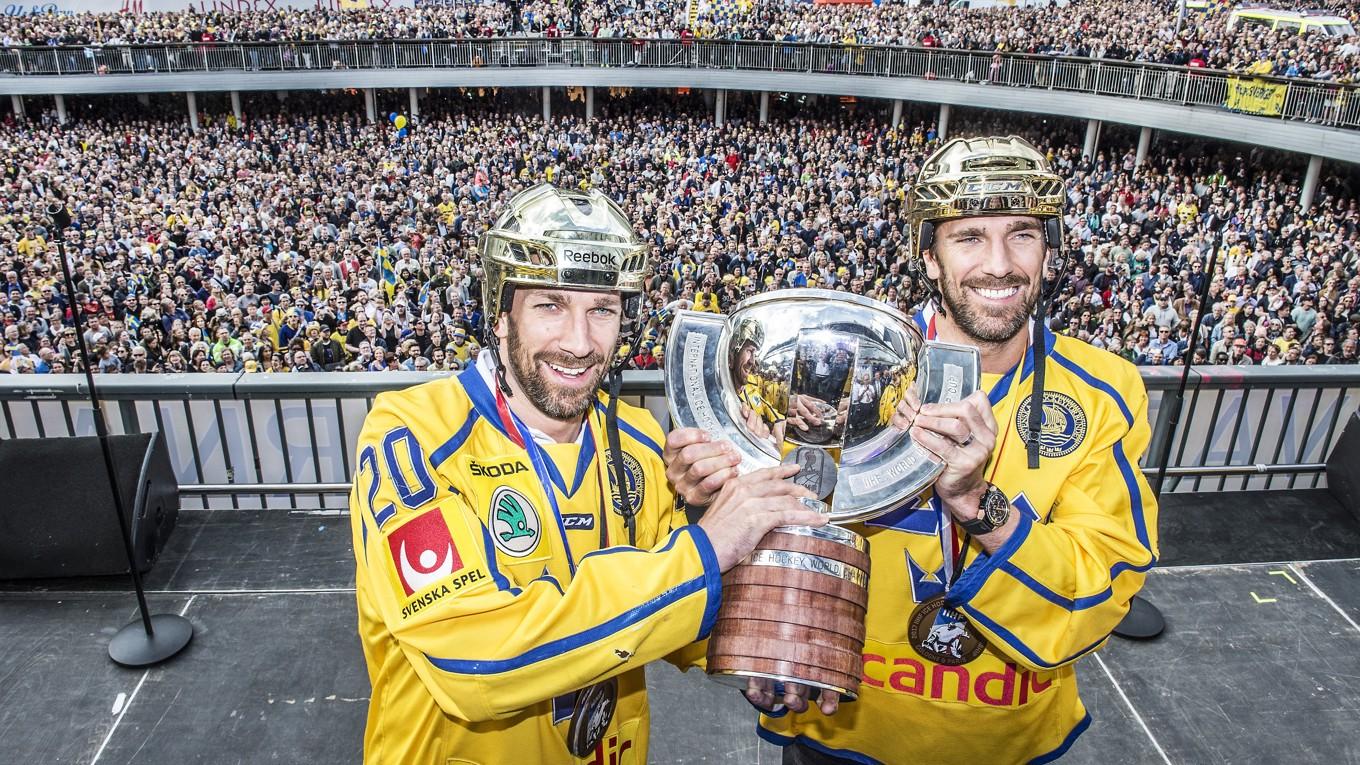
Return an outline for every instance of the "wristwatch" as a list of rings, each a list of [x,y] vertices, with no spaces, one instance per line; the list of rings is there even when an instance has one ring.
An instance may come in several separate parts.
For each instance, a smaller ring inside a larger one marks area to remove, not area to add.
[[[979,514],[977,518],[966,521],[960,521],[959,525],[968,533],[974,536],[990,533],[1003,526],[1010,517],[1011,509],[1009,500],[1005,493],[994,485],[988,484],[988,488],[983,494],[979,503]]]

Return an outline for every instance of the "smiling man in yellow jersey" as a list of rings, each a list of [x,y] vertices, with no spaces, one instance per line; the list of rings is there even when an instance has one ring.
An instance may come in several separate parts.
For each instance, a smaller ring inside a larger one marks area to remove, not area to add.
[[[645,763],[649,737],[643,665],[707,636],[720,606],[721,572],[736,564],[773,526],[826,522],[803,502],[810,495],[784,479],[797,469],[773,468],[731,480],[730,450],[690,433],[661,449],[661,428],[648,413],[600,392],[601,381],[613,376],[620,336],[635,332],[648,253],[617,206],[601,193],[564,192],[544,183],[518,194],[482,241],[488,348],[461,375],[378,396],[360,434],[351,508],[359,629],[373,689],[365,737],[365,762],[386,764]],[[710,506],[700,524],[685,527],[665,471],[669,468],[689,500]]]
[[[802,697],[761,717],[759,733],[784,747],[784,763],[987,763],[991,765],[1050,762],[1063,754],[1091,721],[1077,692],[1075,661],[1099,648],[1124,615],[1157,557],[1156,503],[1137,466],[1150,438],[1146,392],[1136,369],[1120,358],[1072,338],[1056,337],[1043,325],[1045,268],[1061,273],[1063,183],[1034,148],[1017,137],[951,140],[928,159],[910,193],[907,215],[913,238],[913,255],[934,296],[916,320],[927,337],[980,348],[983,389],[958,404],[923,404],[908,391],[893,422],[947,465],[930,492],[855,529],[869,538],[872,560],[861,697],[853,703],[809,705]],[[759,686],[747,693],[752,703],[769,708],[775,698]]]

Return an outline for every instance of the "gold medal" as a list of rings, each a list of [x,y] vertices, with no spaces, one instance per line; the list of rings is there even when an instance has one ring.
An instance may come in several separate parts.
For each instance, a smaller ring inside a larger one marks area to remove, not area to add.
[[[909,640],[920,655],[935,663],[950,666],[962,665],[972,661],[982,654],[986,647],[986,642],[957,610],[944,606],[945,595],[941,594],[923,601],[912,614],[909,625]]]
[[[584,758],[594,751],[603,738],[609,727],[617,707],[618,685],[617,678],[611,678],[581,690],[577,695],[567,733],[567,748],[572,755],[578,758]]]

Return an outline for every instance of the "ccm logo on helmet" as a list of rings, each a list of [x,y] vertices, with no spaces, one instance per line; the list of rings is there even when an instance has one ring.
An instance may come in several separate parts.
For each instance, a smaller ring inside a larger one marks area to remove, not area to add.
[[[614,267],[615,263],[615,257],[613,254],[594,251],[576,251],[568,249],[563,249],[562,254],[568,260],[581,265],[597,265]]]

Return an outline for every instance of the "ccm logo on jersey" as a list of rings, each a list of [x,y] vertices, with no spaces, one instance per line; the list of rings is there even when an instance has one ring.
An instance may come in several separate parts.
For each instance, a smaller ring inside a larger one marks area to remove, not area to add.
[[[406,618],[433,604],[446,595],[490,579],[483,568],[465,569],[441,510],[435,508],[415,517],[389,534],[388,541],[397,577],[408,599],[402,609],[402,617]]]
[[[580,265],[595,265],[608,266],[612,267],[615,263],[615,257],[613,254],[593,251],[577,251],[569,249],[563,249],[562,252],[564,258]]]
[[[573,514],[567,513],[561,515],[564,527],[569,530],[591,530],[595,528],[595,517],[590,514]]]
[[[483,464],[472,460],[469,465],[469,469],[472,476],[497,478],[528,471],[527,467],[522,461],[516,460],[511,461],[492,464]]]

